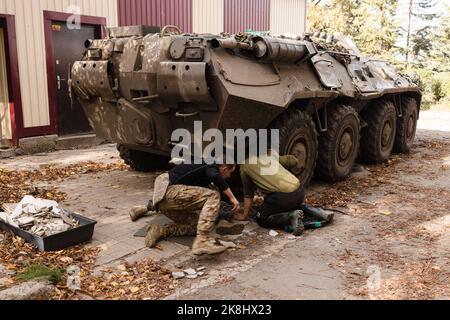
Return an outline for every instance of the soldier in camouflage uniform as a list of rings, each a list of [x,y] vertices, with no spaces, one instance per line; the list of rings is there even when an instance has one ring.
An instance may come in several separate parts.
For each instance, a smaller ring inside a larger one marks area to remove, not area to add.
[[[165,225],[150,225],[146,239],[146,245],[153,248],[158,240],[172,236],[192,236],[197,235],[192,248],[193,253],[197,255],[206,254],[217,254],[223,252],[227,249],[210,236],[218,218],[221,201],[220,191],[225,194],[233,206],[233,212],[238,211],[240,207],[239,203],[224,180],[230,178],[236,167],[232,165],[187,165],[183,164],[158,177],[155,183],[153,203],[157,210],[176,223]]]

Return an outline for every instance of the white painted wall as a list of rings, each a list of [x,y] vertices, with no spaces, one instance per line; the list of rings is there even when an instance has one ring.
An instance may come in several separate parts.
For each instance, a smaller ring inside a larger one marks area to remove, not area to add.
[[[224,31],[224,0],[193,0],[193,32],[198,33],[207,33],[218,34]]]
[[[273,35],[286,33],[290,33],[294,34],[301,35],[305,32],[306,26],[306,20],[307,0],[271,0],[271,32]]]
[[[0,27],[0,140],[4,139],[5,140],[12,139],[11,132],[10,113],[9,106],[8,87],[7,80],[6,53],[4,43],[4,30]]]

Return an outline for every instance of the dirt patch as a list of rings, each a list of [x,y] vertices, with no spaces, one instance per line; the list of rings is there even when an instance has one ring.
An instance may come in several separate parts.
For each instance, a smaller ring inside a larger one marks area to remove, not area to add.
[[[445,222],[450,212],[450,192],[448,188],[450,173],[447,162],[450,154],[450,143],[439,141],[430,142],[419,140],[413,152],[407,155],[397,156],[387,164],[369,167],[371,174],[369,178],[356,180],[351,178],[347,181],[333,186],[337,195],[343,190],[353,194],[344,201],[337,202],[325,192],[325,196],[314,200],[316,204],[334,205],[338,203],[348,208],[351,216],[364,218],[366,223],[355,227],[354,233],[366,235],[362,237],[354,236],[352,248],[344,251],[335,266],[343,273],[349,293],[359,298],[386,299],[441,299],[450,297],[450,285],[448,281],[450,277],[450,254],[448,246],[448,226]],[[379,284],[370,289],[368,284],[374,268],[380,278]],[[375,232],[370,235],[363,230],[370,227]],[[438,179],[442,179],[443,185],[437,184]]]

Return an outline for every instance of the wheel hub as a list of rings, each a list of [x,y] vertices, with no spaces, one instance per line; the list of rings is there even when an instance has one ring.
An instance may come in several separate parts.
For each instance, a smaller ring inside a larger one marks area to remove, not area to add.
[[[392,129],[391,123],[388,120],[383,127],[382,136],[382,145],[383,147],[387,147],[388,146],[390,141],[391,141]]]
[[[352,136],[349,132],[345,132],[342,136],[340,141],[339,148],[339,157],[341,161],[345,161],[350,156],[353,145],[353,141]]]
[[[291,154],[295,156],[298,160],[299,162],[298,166],[294,168],[294,174],[300,175],[306,168],[307,156],[307,147],[304,143],[299,141],[294,144],[292,150]]]
[[[414,133],[414,125],[415,121],[413,116],[411,116],[408,121],[407,128],[407,138],[410,139],[413,137]]]

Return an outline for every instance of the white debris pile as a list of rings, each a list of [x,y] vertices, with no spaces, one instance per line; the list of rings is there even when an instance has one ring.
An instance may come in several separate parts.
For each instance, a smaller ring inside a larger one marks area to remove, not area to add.
[[[79,222],[77,221],[55,201],[39,199],[32,196],[25,196],[11,214],[4,213],[0,213],[0,218],[9,224],[40,237],[46,237],[57,234],[79,227]]]
[[[196,279],[205,275],[204,269],[205,270],[206,268],[204,267],[200,267],[196,269],[190,268],[183,271],[175,272],[172,273],[172,277],[176,280],[178,280],[182,279],[186,277],[188,279]]]

